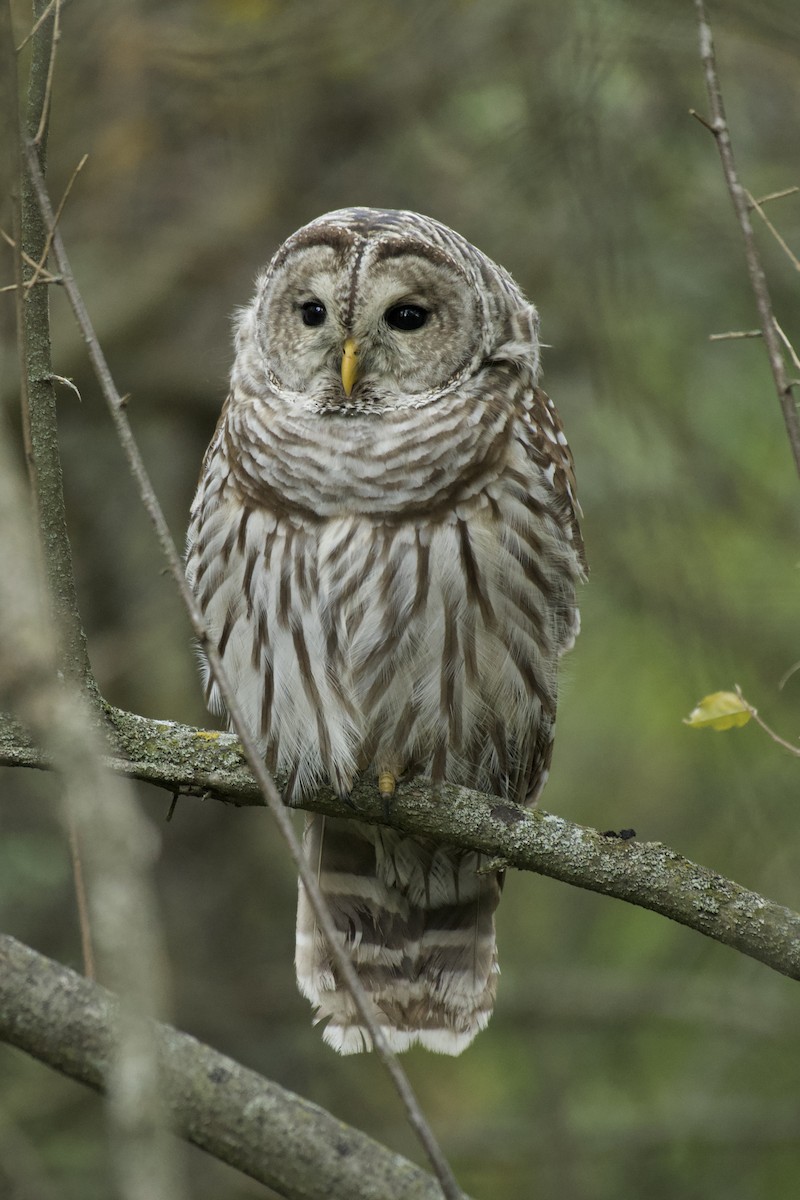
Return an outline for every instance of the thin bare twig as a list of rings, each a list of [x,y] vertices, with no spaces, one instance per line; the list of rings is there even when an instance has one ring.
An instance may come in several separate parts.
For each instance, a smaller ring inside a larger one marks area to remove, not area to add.
[[[711,123],[694,108],[690,108],[688,111],[690,116],[695,119],[711,133],[715,135],[715,130]]]
[[[753,338],[759,338],[763,336],[762,332],[759,328],[755,330],[737,331],[731,331],[724,333],[709,335],[709,341],[735,340]]]
[[[54,277],[41,277],[36,282],[36,286],[39,287],[43,285],[59,283],[60,281]],[[14,292],[18,290],[19,286],[15,283],[0,287],[0,294]],[[28,285],[22,285],[24,290],[27,290]]]
[[[35,260],[22,249],[20,255],[24,263],[40,273],[38,282],[46,282],[51,283],[56,282],[56,277],[42,268],[42,265]],[[17,243],[4,229],[0,228],[0,236],[10,248],[17,250]],[[16,283],[0,290],[5,291],[16,290]]]
[[[785,346],[796,369],[800,372],[800,358],[794,348],[781,326],[777,321],[775,323],[778,334]]]
[[[783,689],[789,680],[800,668],[800,661],[797,661],[786,671],[777,684],[779,690]]]
[[[60,3],[60,0],[50,0],[50,2],[38,18],[29,32],[22,41],[16,48],[18,54],[38,31],[43,23],[51,13],[56,4]]]
[[[80,847],[80,839],[73,812],[69,810],[66,815],[71,860],[72,865],[79,924],[84,972],[85,978],[95,981],[97,977],[95,966],[88,906]]]
[[[53,231],[49,229],[39,261],[34,264],[33,274],[26,282],[25,286],[29,288],[35,285],[43,274],[47,274],[45,266],[51,248]],[[55,227],[58,226],[66,203],[78,174],[88,160],[88,153],[85,153],[73,171],[55,213]]]
[[[800,757],[800,747],[785,740],[779,735],[762,719],[757,710],[744,696],[739,685],[735,684],[735,690],[742,703],[746,708],[752,718],[769,736],[775,743],[787,750],[796,757]]]
[[[50,40],[50,53],[45,88],[38,127],[33,139],[34,144],[38,147],[45,137],[49,119],[50,107],[57,49],[60,36],[60,24],[61,0],[55,0],[53,15],[53,25]],[[54,7],[51,3],[48,7],[48,12]],[[45,17],[43,13],[41,20]]]
[[[745,195],[747,196],[749,208],[757,212],[796,270],[800,271],[800,259],[796,256],[787,243],[763,209],[762,202],[755,199],[749,191],[745,190]]]
[[[777,191],[758,198],[752,202],[754,206],[757,204],[762,205],[772,201],[794,195],[800,192],[800,186],[793,186],[788,188]]]
[[[209,664],[234,728],[242,744],[247,760],[293,858],[320,926],[344,982],[403,1103],[409,1121],[429,1159],[447,1200],[461,1200],[462,1192],[424,1114],[401,1064],[389,1047],[370,1001],[341,942],[315,875],[307,861],[282,798],[254,742],[235,690],[224,670],[220,656],[184,574],[182,563],[146,470],[126,414],[124,402],[115,385],[72,272],[59,231],[54,226],[54,214],[33,144],[26,146],[28,167],[44,220],[52,233],[52,246],[65,289],[134,478],[198,640],[208,658]]]
[[[800,475],[800,418],[792,391],[792,383],[788,380],[765,275],[756,246],[748,207],[747,194],[740,183],[733,153],[717,69],[711,28],[707,16],[704,0],[694,0],[699,30],[700,52],[712,117],[712,122],[702,121],[714,135],[721,161],[723,172],[744,240],[746,261],[776,390],[783,414],[787,435],[797,471]]]

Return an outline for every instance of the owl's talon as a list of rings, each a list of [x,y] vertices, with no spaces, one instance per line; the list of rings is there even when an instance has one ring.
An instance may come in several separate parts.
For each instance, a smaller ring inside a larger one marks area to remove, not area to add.
[[[390,798],[395,794],[397,779],[393,772],[383,771],[378,774],[378,786],[381,796],[385,798]]]
[[[391,771],[381,771],[378,776],[378,787],[381,798],[384,818],[388,820],[391,814],[392,806],[392,800],[396,790],[397,778]]]

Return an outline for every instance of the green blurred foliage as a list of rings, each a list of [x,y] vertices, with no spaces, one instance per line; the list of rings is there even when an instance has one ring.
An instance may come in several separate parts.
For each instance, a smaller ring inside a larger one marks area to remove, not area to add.
[[[542,312],[546,386],[558,402],[575,452],[592,574],[583,596],[584,632],[565,669],[555,767],[544,806],[599,828],[629,826],[797,908],[798,765],[753,726],[726,734],[696,732],[680,723],[701,695],[735,683],[788,738],[796,737],[800,672],[776,690],[798,653],[797,484],[760,342],[708,342],[708,334],[756,325],[740,242],[711,137],[687,112],[707,109],[689,0],[494,0],[137,1],[72,0],[64,9],[51,132],[50,183],[58,195],[83,151],[91,153],[62,219],[74,267],[177,539],[181,539],[200,460],[224,396],[230,356],[229,312],[249,298],[254,274],[288,233],[322,211],[352,203],[417,208],[451,224],[512,271]],[[532,876],[512,876],[498,918],[503,973],[496,1016],[472,1049],[455,1062],[414,1051],[407,1067],[465,1187],[478,1197],[557,1196],[564,1200],[793,1197],[800,1168],[800,1027],[794,983],[654,915]],[[158,879],[172,961],[176,1023],[409,1154],[418,1153],[381,1069],[372,1059],[338,1060],[321,1042],[293,980],[294,876],[266,814],[185,800],[163,833]],[[188,628],[158,556],[61,296],[53,295],[56,370],[76,380],[83,402],[65,391],[60,401],[66,488],[84,618],[101,687],[113,702],[150,715],[205,723]],[[727,107],[744,182],[757,195],[800,183],[800,11],[795,0],[735,1],[712,12]],[[101,1102],[13,1051],[0,1052],[0,1161],[22,1197],[100,1198],[108,1194]],[[6,771],[0,819],[0,910],[5,928],[64,961],[80,961],[67,852],[52,781]],[[800,345],[797,274],[763,227],[757,229],[779,320]],[[193,1197],[256,1197],[266,1190],[188,1151]],[[3,312],[2,400],[11,406],[15,393],[11,303]],[[800,198],[779,200],[769,211],[796,252],[800,246]],[[147,809],[160,821],[167,799],[143,789]],[[22,2],[15,4],[20,39],[30,20]]]

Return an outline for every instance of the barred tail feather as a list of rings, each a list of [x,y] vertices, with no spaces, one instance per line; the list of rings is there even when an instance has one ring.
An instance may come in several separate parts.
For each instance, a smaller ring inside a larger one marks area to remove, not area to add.
[[[418,1043],[433,1051],[458,1055],[487,1024],[492,1010],[498,972],[493,915],[500,896],[501,880],[497,873],[479,874],[480,855],[446,848],[380,828],[313,815],[307,818],[304,849],[329,904],[338,933],[375,1008],[376,1017],[392,1049],[400,1053]],[[296,958],[298,986],[315,1007],[315,1022],[326,1021],[323,1039],[343,1055],[371,1049],[373,1042],[340,978],[329,948],[318,927],[303,884],[299,887]]]

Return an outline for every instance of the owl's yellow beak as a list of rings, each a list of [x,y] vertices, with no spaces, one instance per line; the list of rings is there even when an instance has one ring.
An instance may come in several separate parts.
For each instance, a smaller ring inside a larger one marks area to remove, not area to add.
[[[358,368],[357,355],[358,354],[354,340],[349,337],[344,343],[341,367],[341,376],[344,390],[346,397],[350,396],[357,377]]]

